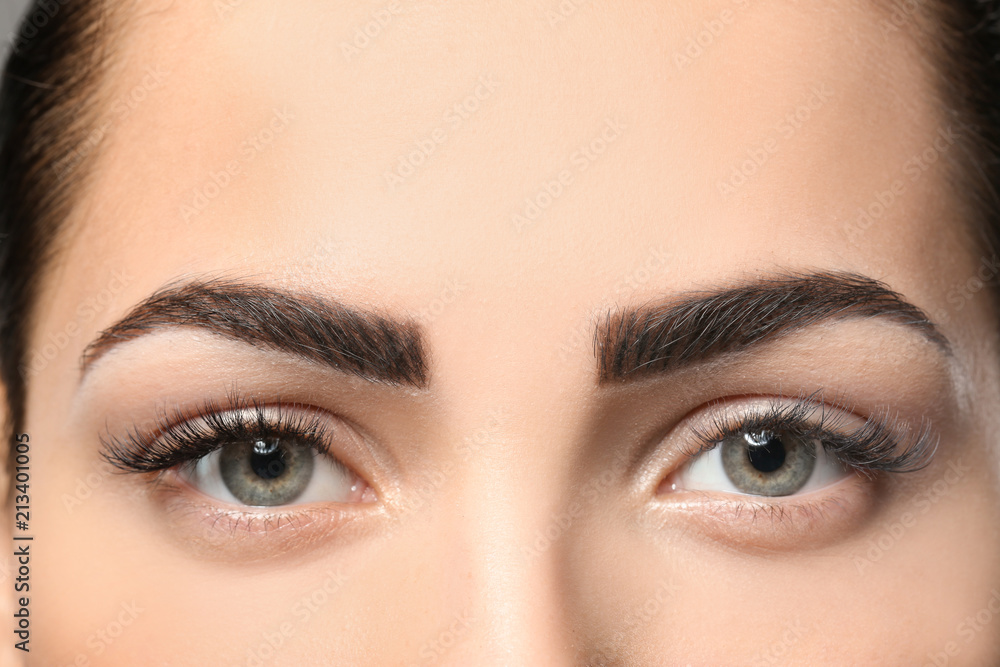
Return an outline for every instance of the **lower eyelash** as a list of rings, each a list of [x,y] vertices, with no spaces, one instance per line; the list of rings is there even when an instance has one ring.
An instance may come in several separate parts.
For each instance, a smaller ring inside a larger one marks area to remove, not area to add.
[[[742,412],[727,411],[713,417],[708,429],[693,429],[700,444],[688,454],[692,458],[715,447],[727,437],[763,431],[788,431],[803,437],[812,437],[821,441],[825,450],[843,464],[870,477],[877,473],[915,472],[927,466],[932,459],[939,441],[928,420],[923,420],[918,428],[914,429],[893,416],[887,408],[879,410],[868,417],[860,428],[847,429],[844,422],[848,421],[843,408],[828,409],[827,405],[816,401],[816,394],[791,400],[773,399],[764,406],[756,406]]]
[[[857,479],[847,487],[838,487],[820,496],[806,498],[793,496],[756,500],[751,497],[728,497],[707,493],[695,493],[691,499],[666,504],[667,514],[652,514],[651,519],[667,522],[679,511],[684,512],[705,536],[728,549],[736,548],[741,553],[749,552],[769,556],[788,548],[800,550],[823,546],[853,533],[863,522],[875,506],[876,488]]]
[[[735,520],[743,520],[753,524],[763,520],[768,520],[772,524],[803,518],[816,521],[821,520],[832,509],[842,509],[838,500],[825,499],[820,501],[796,502],[764,502],[748,500],[729,501],[729,506],[720,509],[717,502],[712,511],[721,516],[730,516]]]
[[[190,414],[177,409],[170,413],[162,411],[155,425],[150,430],[134,426],[121,438],[106,434],[100,438],[103,448],[101,456],[119,471],[127,473],[152,473],[195,462],[229,443],[255,439],[277,437],[296,440],[311,447],[320,454],[330,456],[325,427],[318,416],[303,412],[287,412],[288,407],[280,404],[269,405],[261,401],[242,397],[233,389],[224,404],[209,399]]]

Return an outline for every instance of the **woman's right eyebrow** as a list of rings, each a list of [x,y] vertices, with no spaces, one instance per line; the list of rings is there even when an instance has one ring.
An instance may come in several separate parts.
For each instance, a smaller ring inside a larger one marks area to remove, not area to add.
[[[346,305],[311,293],[284,290],[249,281],[215,279],[169,284],[137,305],[123,318],[101,332],[84,350],[80,362],[83,376],[106,351],[117,345],[166,328],[195,327],[232,339],[289,353],[374,382],[425,388],[428,384],[427,357],[420,327],[414,320],[392,318]]]
[[[868,319],[874,318],[904,326],[932,343],[946,356],[951,356],[951,343],[923,311],[881,282],[859,274],[844,271],[790,274],[746,282],[712,291],[687,293],[659,302],[607,312],[594,329],[594,348],[597,359],[599,384],[632,381],[759,345],[789,333],[830,320],[852,318]]]

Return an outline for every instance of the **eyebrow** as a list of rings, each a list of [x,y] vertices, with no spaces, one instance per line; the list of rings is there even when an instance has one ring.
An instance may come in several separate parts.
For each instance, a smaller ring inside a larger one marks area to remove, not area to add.
[[[742,351],[825,321],[850,318],[878,318],[910,328],[934,344],[946,355],[951,355],[951,344],[923,311],[881,282],[862,275],[845,272],[816,273],[784,275],[746,282],[714,291],[692,292],[665,302],[609,311],[599,320],[594,333],[594,349],[597,359],[599,384],[628,381],[651,375],[669,372],[694,363],[704,362],[730,352]]]
[[[101,332],[85,349],[81,358],[81,368],[84,374],[109,349],[124,342],[168,328],[192,327],[208,331],[230,339],[287,353],[375,382],[424,388],[429,383],[423,339],[418,324],[411,320],[396,320],[308,293],[287,291],[245,281],[215,279],[172,284],[161,289],[137,305],[122,319]]]

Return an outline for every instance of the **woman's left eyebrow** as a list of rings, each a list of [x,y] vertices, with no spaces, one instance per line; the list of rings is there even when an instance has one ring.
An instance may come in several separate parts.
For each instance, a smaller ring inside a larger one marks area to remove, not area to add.
[[[881,282],[859,274],[844,272],[820,272],[803,274],[791,274],[745,282],[713,291],[688,293],[665,301],[606,313],[595,328],[593,340],[600,384],[630,381],[653,374],[669,372],[689,364],[703,362],[722,354],[744,350],[824,321],[852,318],[870,319],[875,318],[901,325],[934,344],[944,355],[951,356],[951,343],[923,311]]]
[[[123,318],[103,331],[85,349],[79,361],[83,375],[111,347],[166,328],[195,327],[241,342],[267,347],[298,356],[371,381],[425,388],[428,383],[427,356],[420,327],[414,320],[395,319],[305,292],[293,292],[249,281],[216,279],[192,281],[168,285],[138,304]]]

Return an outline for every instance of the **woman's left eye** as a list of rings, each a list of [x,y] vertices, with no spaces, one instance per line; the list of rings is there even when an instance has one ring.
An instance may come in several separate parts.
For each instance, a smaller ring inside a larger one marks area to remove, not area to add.
[[[213,452],[179,469],[177,475],[198,490],[218,500],[240,505],[273,507],[295,503],[326,502],[350,503],[362,501],[366,486],[360,478],[341,463],[292,438],[275,436],[225,444]]]
[[[787,496],[821,489],[849,475],[851,471],[826,452],[820,439],[816,436],[799,434],[791,430],[760,431],[742,432],[730,435],[717,442],[714,447],[699,454],[673,476],[669,489],[675,491],[710,491],[757,496]]]

